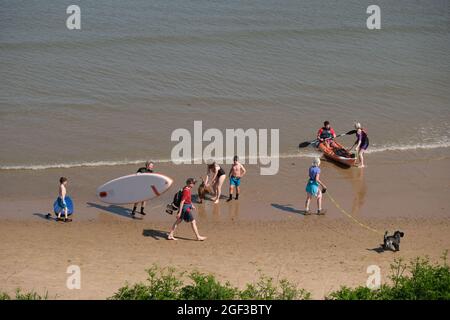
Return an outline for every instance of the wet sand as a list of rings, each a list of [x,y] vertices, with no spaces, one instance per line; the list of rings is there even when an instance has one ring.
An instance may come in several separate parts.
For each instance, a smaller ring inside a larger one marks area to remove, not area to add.
[[[182,224],[178,230],[179,242],[165,241],[165,234],[175,218],[163,212],[165,205],[188,176],[198,177],[204,173],[204,166],[157,164],[157,170],[174,178],[175,184],[170,191],[148,204],[146,216],[141,220],[134,220],[129,217],[130,206],[110,206],[97,201],[94,188],[110,179],[135,171],[135,166],[123,166],[33,171],[0,171],[0,289],[12,293],[17,287],[42,293],[48,290],[50,298],[79,299],[103,299],[111,295],[127,281],[134,282],[146,279],[144,270],[155,263],[163,267],[173,266],[180,270],[197,270],[215,274],[220,280],[230,280],[232,284],[241,287],[246,283],[257,279],[258,272],[278,278],[287,278],[313,293],[313,297],[319,299],[341,285],[353,286],[364,285],[367,278],[366,269],[371,264],[380,265],[382,272],[382,280],[386,280],[390,265],[395,257],[407,259],[426,255],[435,261],[450,247],[450,202],[447,194],[450,178],[450,158],[446,149],[438,154],[432,151],[406,155],[399,153],[369,155],[367,169],[343,169],[325,161],[322,166],[322,177],[329,187],[329,192],[341,207],[363,224],[382,233],[399,229],[405,232],[399,253],[373,251],[382,242],[382,235],[364,228],[347,217],[325,197],[324,206],[328,211],[326,216],[302,216],[306,171],[312,159],[301,158],[282,159],[280,171],[277,176],[260,176],[256,166],[248,166],[249,174],[243,181],[241,200],[215,206],[209,201],[197,206],[196,215],[201,233],[209,237],[205,242],[191,241],[195,238],[188,224]],[[58,178],[62,175],[70,177],[69,192],[75,203],[76,212],[73,223],[59,223],[44,218],[54,200]],[[67,267],[72,264],[79,265],[82,273],[81,290],[66,289]],[[226,183],[222,191],[228,195]]]

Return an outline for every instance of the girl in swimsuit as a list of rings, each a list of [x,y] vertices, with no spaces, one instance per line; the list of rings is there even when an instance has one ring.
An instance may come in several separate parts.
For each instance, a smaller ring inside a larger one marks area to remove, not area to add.
[[[211,181],[211,185],[215,194],[215,196],[212,200],[215,204],[219,203],[219,201],[221,193],[221,189],[226,177],[225,171],[215,162],[211,163],[213,164],[208,164],[207,169],[207,173],[205,181],[205,185],[208,186],[209,178],[209,174],[211,173],[212,174]]]

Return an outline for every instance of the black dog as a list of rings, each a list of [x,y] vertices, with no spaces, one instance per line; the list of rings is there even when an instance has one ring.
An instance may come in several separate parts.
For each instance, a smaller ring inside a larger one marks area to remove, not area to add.
[[[386,250],[399,251],[400,247],[400,238],[404,236],[404,233],[400,231],[395,231],[393,235],[392,236],[388,236],[388,231],[386,231],[384,237],[383,249]]]

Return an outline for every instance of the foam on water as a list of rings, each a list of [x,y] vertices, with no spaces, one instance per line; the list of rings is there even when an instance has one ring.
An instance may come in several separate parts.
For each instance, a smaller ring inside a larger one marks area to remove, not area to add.
[[[60,169],[65,169],[81,167],[93,167],[112,166],[144,164],[147,159],[137,159],[139,160],[103,161],[90,161],[75,163],[60,163],[38,164],[22,165],[0,166],[0,170],[37,170]],[[374,153],[398,151],[403,152],[424,149],[450,148],[450,141],[445,141],[440,143],[398,145],[375,146],[370,148],[366,153]],[[313,150],[312,151],[293,153],[283,153],[279,155],[279,159],[306,158],[311,158],[316,157],[321,154]],[[270,157],[245,157],[245,163],[249,160],[256,160],[260,159],[265,160],[270,160]],[[173,161],[170,159],[156,159],[153,161],[160,163],[169,163]],[[220,163],[229,162],[233,157],[225,157],[219,160]],[[193,163],[202,159],[194,158],[189,162]]]

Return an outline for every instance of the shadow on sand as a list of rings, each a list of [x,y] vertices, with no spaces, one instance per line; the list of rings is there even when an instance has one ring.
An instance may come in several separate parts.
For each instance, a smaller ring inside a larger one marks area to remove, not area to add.
[[[107,206],[89,202],[86,202],[88,206],[103,210],[117,215],[131,219],[140,220],[142,220],[142,218],[138,217],[133,218],[131,215],[132,210],[128,208],[126,208],[116,205],[109,205]]]
[[[304,210],[300,210],[296,209],[290,204],[284,205],[272,203],[271,206],[275,208],[286,212],[299,214],[304,215],[305,215],[305,211]]]
[[[144,229],[142,234],[143,234],[144,237],[151,237],[156,240],[160,240],[162,239],[167,240],[168,232],[166,231],[157,230],[149,229]],[[194,241],[196,240],[182,237],[175,236],[175,238],[183,240]]]
[[[381,246],[378,247],[370,249],[366,249],[366,250],[371,251],[373,251],[379,254],[384,252],[385,251],[383,247]]]
[[[33,213],[33,215],[43,219],[46,220],[55,220],[55,215],[52,215],[50,213]],[[51,215],[49,216],[48,216],[49,214]]]

